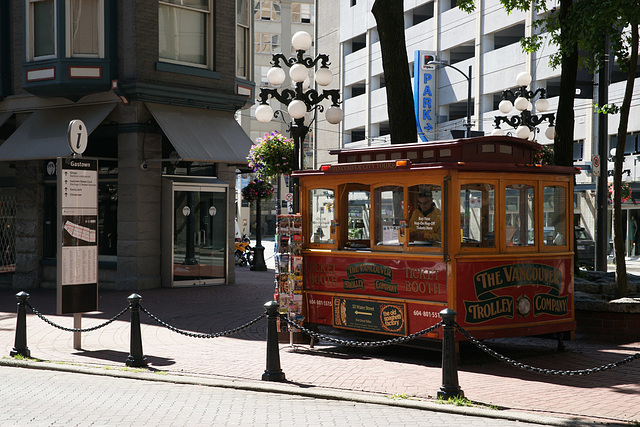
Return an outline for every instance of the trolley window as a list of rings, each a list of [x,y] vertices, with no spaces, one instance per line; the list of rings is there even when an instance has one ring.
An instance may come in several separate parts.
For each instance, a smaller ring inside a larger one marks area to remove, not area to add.
[[[563,246],[567,245],[567,228],[566,224],[567,214],[567,193],[565,187],[557,186],[544,186],[544,220],[543,239],[544,245],[551,246]]]
[[[361,184],[347,184],[346,189],[347,211],[347,216],[348,220],[347,225],[346,247],[355,249],[362,248],[370,248],[370,208],[371,204],[369,187]]]
[[[461,243],[463,247],[495,247],[495,211],[494,207],[495,199],[495,190],[493,185],[481,183],[462,184],[460,194],[461,236]]]
[[[334,207],[335,195],[334,190],[326,188],[310,189],[309,196],[309,206],[310,220],[311,243],[321,243],[330,244],[334,242],[331,235],[331,225],[335,218],[335,211]]]
[[[408,188],[409,205],[408,238],[409,246],[441,247],[441,187],[437,185],[415,185]]]
[[[533,186],[524,184],[514,184],[506,186],[505,193],[505,202],[506,242],[507,246],[535,246],[534,219],[535,194]]]
[[[374,189],[375,205],[375,244],[383,246],[403,246],[399,238],[399,231],[404,224],[403,216],[404,200],[404,188],[401,186],[385,186]]]

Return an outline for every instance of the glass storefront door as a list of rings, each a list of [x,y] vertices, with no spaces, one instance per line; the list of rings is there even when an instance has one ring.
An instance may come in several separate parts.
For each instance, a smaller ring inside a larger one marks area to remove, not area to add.
[[[227,207],[227,187],[182,184],[174,183],[172,194],[172,208],[171,212],[172,222],[171,286],[183,286],[225,283],[227,274]],[[168,213],[166,209],[163,214]]]

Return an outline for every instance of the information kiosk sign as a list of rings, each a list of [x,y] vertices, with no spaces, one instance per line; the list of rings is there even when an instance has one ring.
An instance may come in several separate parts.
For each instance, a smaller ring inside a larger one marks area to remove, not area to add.
[[[97,238],[98,216],[98,160],[78,157],[57,158],[58,218],[57,287],[57,314],[79,313],[97,310],[97,301],[98,245]]]

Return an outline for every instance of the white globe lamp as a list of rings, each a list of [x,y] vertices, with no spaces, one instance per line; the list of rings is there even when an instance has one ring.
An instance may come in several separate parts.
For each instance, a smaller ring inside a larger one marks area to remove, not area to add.
[[[288,112],[291,117],[295,119],[299,119],[305,116],[307,109],[306,105],[303,101],[299,100],[294,100],[289,103],[288,108]]]
[[[270,122],[273,116],[273,111],[271,107],[267,104],[261,104],[256,108],[255,112],[255,116],[258,121],[264,123]]]
[[[312,39],[308,32],[300,31],[295,33],[292,37],[292,45],[295,50],[301,50],[305,51],[309,49],[312,44]]]
[[[524,139],[528,139],[531,133],[529,128],[526,126],[521,125],[517,128],[515,133],[518,138]]]
[[[518,74],[516,78],[516,82],[518,86],[527,86],[531,83],[532,79],[532,77],[529,73],[525,72],[522,72]]]
[[[553,140],[555,137],[555,126],[549,126],[545,131],[545,135],[548,139]]]
[[[331,124],[337,124],[342,121],[343,116],[343,112],[340,108],[336,106],[332,106],[325,112],[326,120]]]
[[[284,81],[286,76],[285,72],[282,68],[278,67],[273,67],[268,70],[267,74],[267,78],[269,82],[273,85],[281,85]]]
[[[325,86],[330,85],[333,79],[333,75],[331,71],[327,68],[320,68],[316,73],[315,78],[316,82],[321,86]]]
[[[519,111],[523,111],[527,109],[529,104],[529,100],[528,100],[524,97],[521,96],[517,98],[516,99],[514,103],[515,108]]]
[[[541,98],[537,100],[535,104],[536,110],[540,112],[544,112],[548,111],[549,106],[549,102],[548,100],[544,98]]]
[[[303,82],[308,76],[308,70],[303,64],[297,63],[299,64],[295,64],[289,69],[289,74],[292,80],[296,82]]]
[[[499,104],[499,109],[501,112],[501,113],[505,114],[509,113],[512,109],[513,108],[513,104],[509,100],[505,99],[506,100],[502,100]]]
[[[500,128],[496,128],[492,131],[491,135],[494,136],[501,136],[505,135],[505,131]]]

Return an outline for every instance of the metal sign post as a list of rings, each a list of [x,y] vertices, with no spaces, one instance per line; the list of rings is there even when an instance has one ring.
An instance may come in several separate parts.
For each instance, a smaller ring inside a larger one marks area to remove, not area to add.
[[[57,202],[58,207],[57,218],[58,229],[57,256],[57,314],[74,313],[74,329],[81,329],[81,312],[97,311],[97,302],[98,246],[97,242],[98,226],[98,161],[94,159],[85,159],[80,156],[87,147],[87,137],[86,126],[79,120],[72,120],[68,128],[68,137],[70,149],[75,153],[74,157],[57,159]],[[74,349],[81,349],[81,338],[79,332],[74,332]]]

